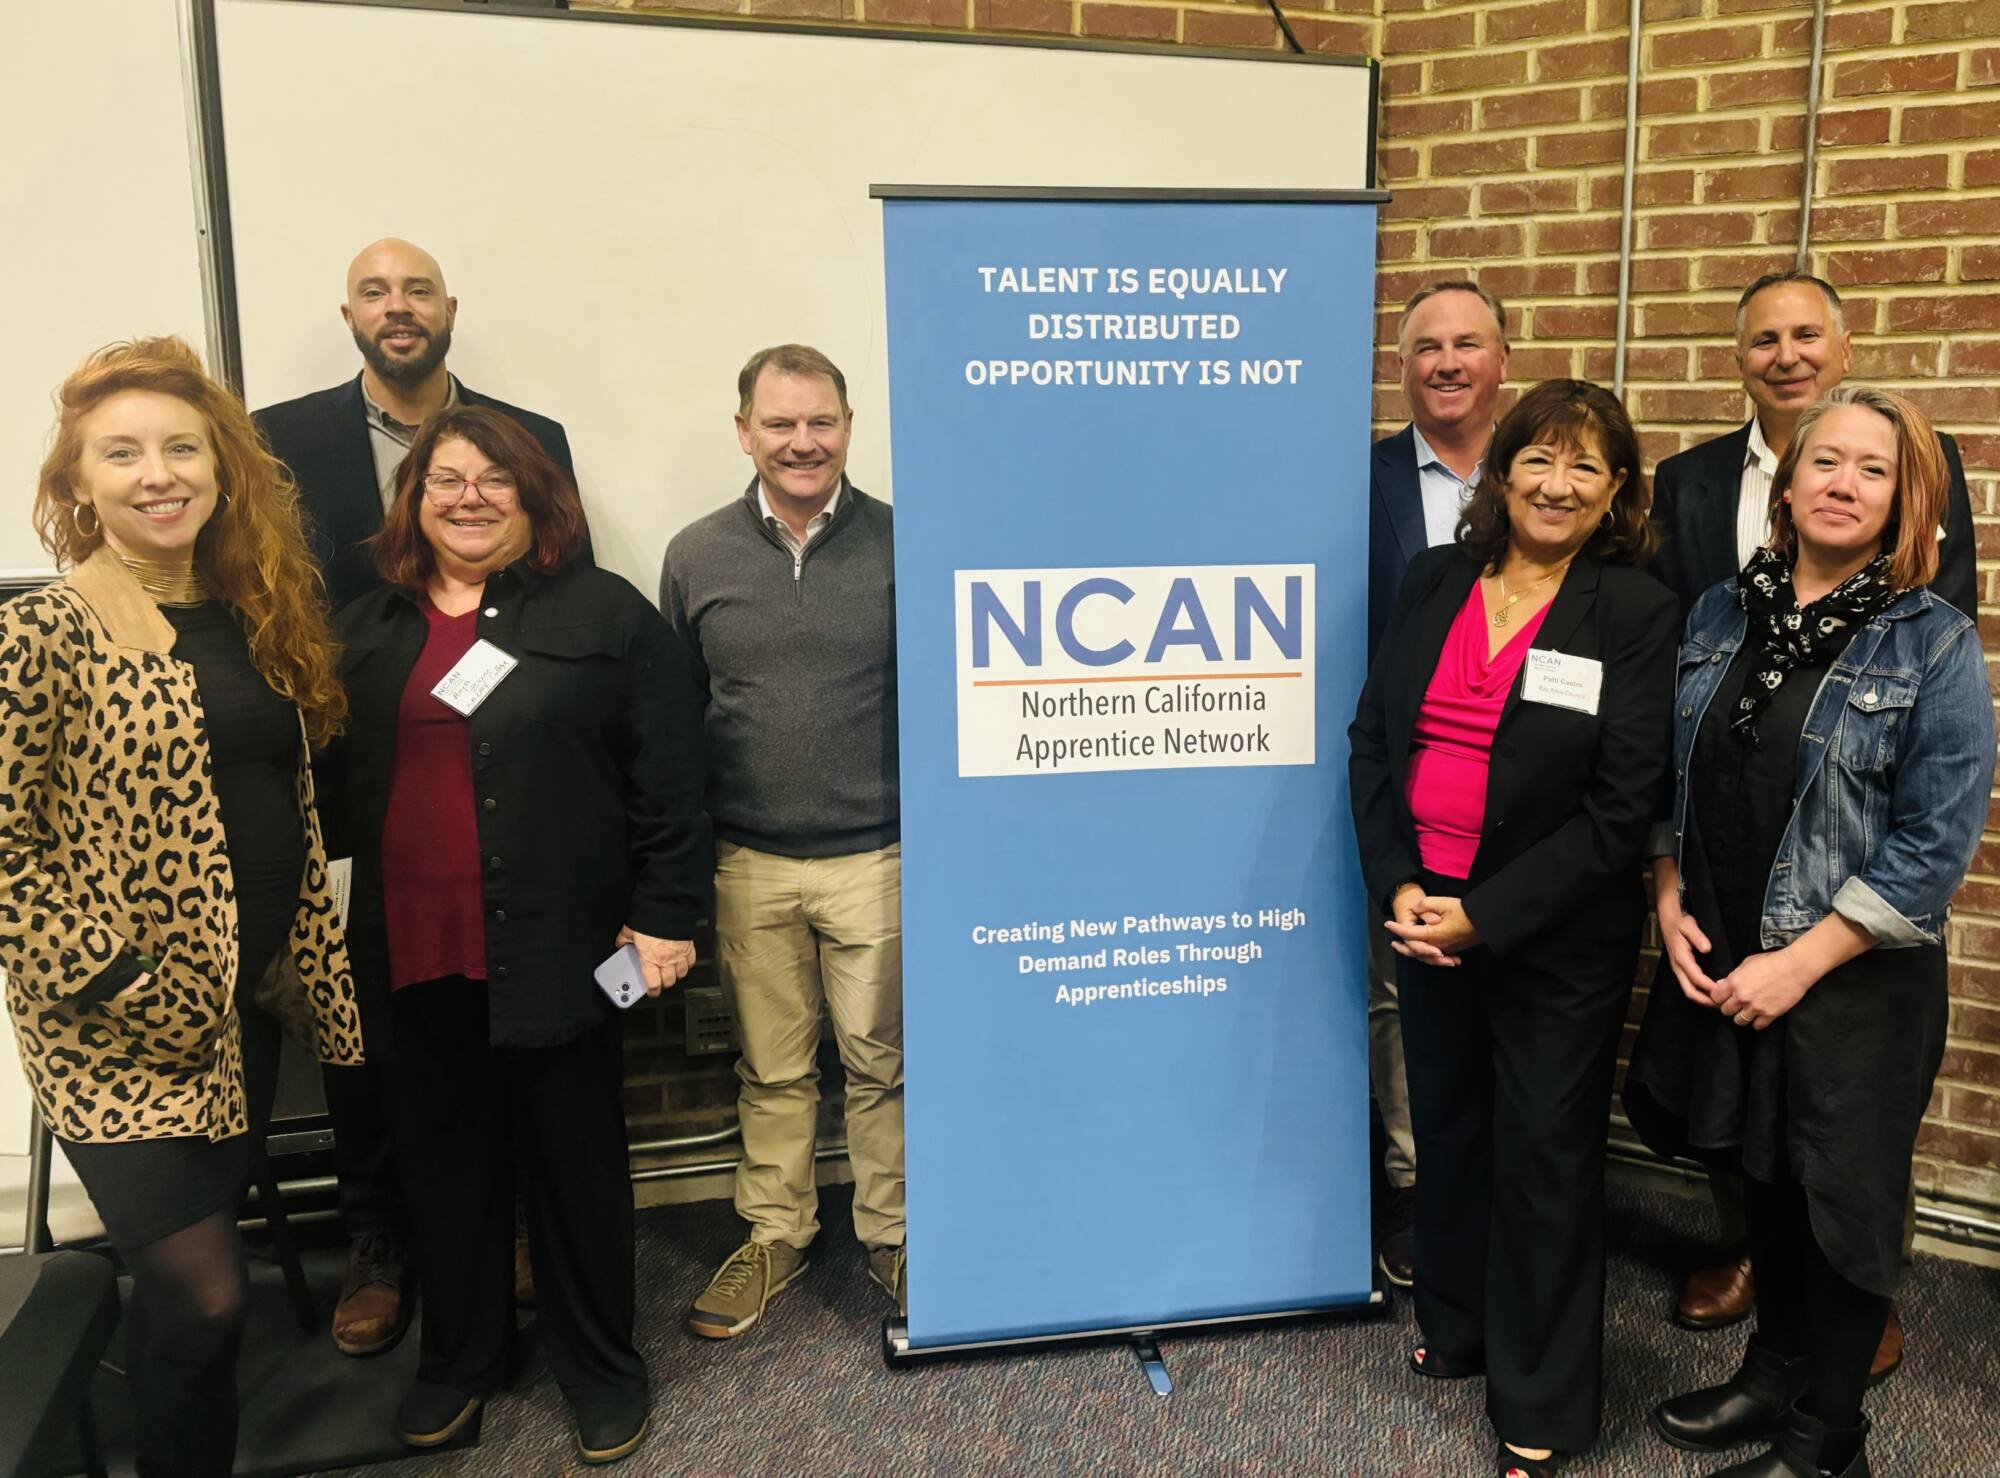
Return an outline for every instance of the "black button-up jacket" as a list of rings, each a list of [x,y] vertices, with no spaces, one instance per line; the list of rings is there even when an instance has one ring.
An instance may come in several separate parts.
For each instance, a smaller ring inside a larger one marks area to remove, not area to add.
[[[520,562],[488,578],[477,619],[477,634],[519,661],[467,720],[482,887],[492,1042],[498,1046],[552,1045],[575,1038],[613,1011],[592,978],[623,926],[661,938],[688,939],[709,905],[714,851],[705,814],[701,711],[684,648],[652,605],[619,576],[578,564],[546,577]],[[334,621],[352,711],[346,734],[320,757],[321,803],[331,855],[355,860],[347,935],[371,1050],[387,1047],[389,967],[382,896],[381,835],[396,760],[398,703],[429,629],[415,594],[399,587],[382,587],[347,605]]]

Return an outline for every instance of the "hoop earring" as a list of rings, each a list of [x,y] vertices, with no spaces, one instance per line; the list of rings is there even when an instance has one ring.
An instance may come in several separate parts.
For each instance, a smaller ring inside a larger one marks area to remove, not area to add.
[[[96,536],[101,528],[101,518],[90,505],[76,504],[72,506],[72,523],[78,536],[87,540]],[[82,525],[81,514],[85,511],[92,512],[93,525],[87,530]]]

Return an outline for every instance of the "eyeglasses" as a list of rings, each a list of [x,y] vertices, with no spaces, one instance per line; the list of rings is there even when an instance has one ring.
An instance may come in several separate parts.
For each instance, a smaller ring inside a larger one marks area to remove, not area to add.
[[[472,488],[489,506],[502,507],[511,505],[517,497],[518,487],[514,474],[498,469],[491,469],[475,478],[466,479],[454,473],[444,472],[428,474],[423,478],[428,500],[435,507],[450,507],[460,503],[467,488]]]

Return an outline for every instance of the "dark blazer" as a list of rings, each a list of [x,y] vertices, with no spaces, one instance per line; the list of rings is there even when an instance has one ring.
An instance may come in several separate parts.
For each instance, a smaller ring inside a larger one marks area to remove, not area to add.
[[[702,720],[686,652],[649,601],[619,576],[577,564],[545,577],[522,562],[488,578],[477,633],[520,661],[467,720],[479,846],[492,1041],[499,1046],[547,1045],[573,1039],[612,1011],[591,975],[624,925],[657,937],[687,940],[710,904],[713,845],[705,813]],[[429,628],[411,592],[385,584],[349,604],[334,621],[351,708],[348,729],[315,766],[331,855],[354,858],[347,938],[371,1051],[386,1043],[388,963],[380,841],[395,766],[399,703]]]
[[[1368,566],[1368,652],[1372,661],[1386,626],[1406,569],[1427,546],[1412,427],[1406,424],[1401,430],[1373,444],[1370,463]]]
[[[1655,471],[1652,515],[1663,541],[1651,568],[1676,593],[1683,621],[1702,592],[1737,573],[1736,521],[1743,465],[1748,451],[1750,424],[1662,460]],[[1939,433],[1951,478],[1938,569],[1930,587],[1934,594],[1976,621],[1977,583],[1975,540],[1969,493],[1960,453],[1953,437]]]
[[[1598,714],[1523,701],[1518,677],[1494,733],[1483,834],[1462,902],[1482,941],[1496,953],[1559,974],[1572,956],[1567,941],[1633,940],[1645,913],[1638,872],[1648,831],[1670,795],[1670,729],[1680,622],[1671,596],[1644,571],[1577,556],[1535,635],[1534,648],[1597,659],[1604,665]],[[1349,732],[1351,798],[1366,883],[1382,911],[1396,886],[1420,876],[1418,845],[1405,794],[1414,722],[1451,626],[1479,576],[1478,561],[1456,544],[1425,551],[1411,564]]]
[[[366,421],[359,374],[350,382],[254,412],[253,418],[271,451],[289,468],[300,487],[303,505],[311,520],[309,545],[327,580],[331,608],[336,610],[381,583],[369,552],[360,545],[382,527],[381,496]],[[481,394],[460,382],[461,403],[491,407],[517,420],[574,480],[570,447],[560,423]]]

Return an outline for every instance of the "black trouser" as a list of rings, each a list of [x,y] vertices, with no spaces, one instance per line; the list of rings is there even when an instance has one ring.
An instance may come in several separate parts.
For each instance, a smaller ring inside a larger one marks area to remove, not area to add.
[[[1518,1446],[1577,1451],[1590,1446],[1599,1429],[1604,1280],[1603,1159],[1616,1045],[1624,1019],[1636,955],[1636,944],[1620,941],[1574,945],[1576,968],[1555,976],[1496,959],[1484,947],[1469,951],[1455,969],[1399,960],[1403,1036],[1420,1176],[1415,1227],[1416,1309],[1424,1340],[1444,1366],[1485,1367],[1488,1412],[1501,1439]],[[1464,887],[1439,881],[1447,893]]]
[[[334,1158],[338,1184],[338,1203],[346,1235],[353,1240],[379,1232],[401,1239],[407,1222],[394,1156],[393,1080],[387,1062],[372,1056],[361,1066],[321,1064],[322,1085],[335,1136]]]
[[[1831,1267],[1812,1231],[1805,1189],[1789,1179],[1773,1184],[1744,1177],[1746,1217],[1756,1275],[1757,1341],[1785,1358],[1811,1356],[1809,1384],[1799,1406],[1832,1428],[1847,1429],[1858,1425],[1868,1373],[1885,1326],[1891,1300],[1850,1283]]]
[[[539,1318],[554,1375],[573,1404],[645,1391],[647,1373],[634,1345],[634,1221],[622,1103],[622,1022],[614,1018],[561,1045],[525,1048],[492,1047],[485,984],[453,978],[409,986],[394,993],[396,1154],[411,1219],[424,1298],[419,1379],[473,1395],[486,1395],[503,1383],[514,1326],[512,1262],[516,1157],[522,1167]]]

